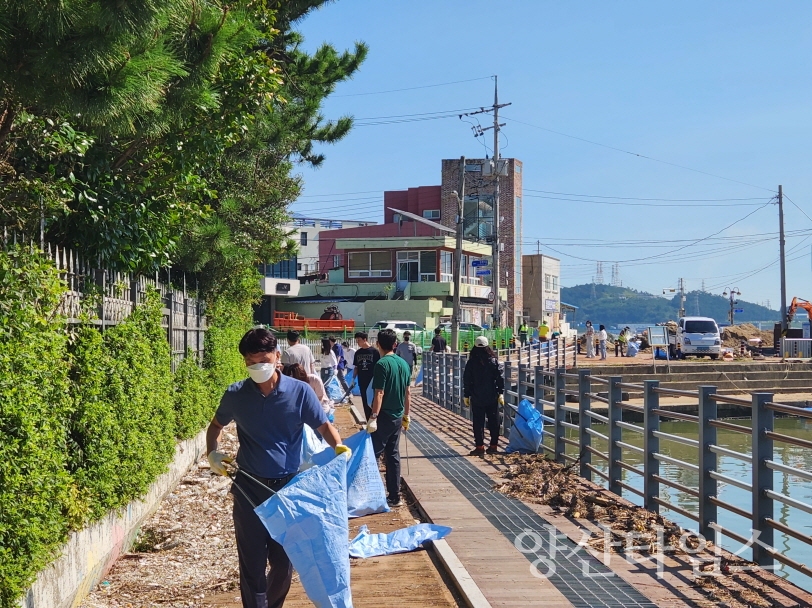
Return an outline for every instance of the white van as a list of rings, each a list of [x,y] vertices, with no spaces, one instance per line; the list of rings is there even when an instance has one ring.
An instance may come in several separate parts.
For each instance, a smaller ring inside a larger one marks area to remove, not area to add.
[[[681,317],[678,322],[676,339],[678,348],[683,356],[708,356],[712,359],[717,359],[721,351],[721,337],[719,329],[714,319],[706,317],[692,317]]]

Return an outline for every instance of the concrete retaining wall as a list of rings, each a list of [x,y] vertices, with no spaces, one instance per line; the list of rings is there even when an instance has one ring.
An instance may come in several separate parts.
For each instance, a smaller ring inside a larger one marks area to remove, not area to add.
[[[72,608],[78,605],[94,586],[99,583],[119,557],[129,549],[141,524],[157,507],[164,496],[173,489],[185,473],[205,450],[205,430],[195,437],[177,444],[174,460],[170,463],[168,471],[160,476],[150,487],[146,495],[118,511],[111,512],[101,520],[80,531],[72,533],[60,552],[60,557],[39,573],[36,580],[19,605],[24,608]]]

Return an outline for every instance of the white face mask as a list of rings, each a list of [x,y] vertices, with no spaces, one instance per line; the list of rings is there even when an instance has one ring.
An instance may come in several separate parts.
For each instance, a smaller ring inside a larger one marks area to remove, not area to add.
[[[259,363],[247,367],[250,378],[256,383],[259,384],[269,381],[275,370],[275,365],[268,363]]]

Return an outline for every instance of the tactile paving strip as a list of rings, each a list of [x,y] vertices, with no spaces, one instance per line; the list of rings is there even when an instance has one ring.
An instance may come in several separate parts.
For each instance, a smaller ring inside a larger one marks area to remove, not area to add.
[[[460,492],[512,543],[526,531],[531,531],[538,536],[523,534],[524,555],[532,563],[536,563],[539,573],[549,573],[551,563],[555,570],[547,579],[577,608],[607,607],[612,608],[656,608],[656,604],[612,572],[607,566],[587,553],[561,533],[551,532],[550,524],[521,502],[510,498],[493,489],[493,480],[456,452],[419,422],[412,420],[408,437]],[[613,559],[623,559],[615,553]],[[551,543],[551,536],[557,536]]]

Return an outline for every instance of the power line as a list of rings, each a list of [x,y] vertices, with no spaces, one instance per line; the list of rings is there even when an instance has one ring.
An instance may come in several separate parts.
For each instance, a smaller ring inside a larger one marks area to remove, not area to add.
[[[695,199],[652,198],[634,197],[625,197],[601,195],[595,195],[567,193],[524,188],[525,191],[536,192],[546,194],[553,194],[563,196],[569,196],[591,198],[597,198],[623,200],[650,201],[683,202],[710,202],[733,201],[763,201],[764,197],[736,198]]]
[[[551,129],[503,116],[503,117],[513,122],[555,134],[626,154],[640,158],[690,171],[723,180],[748,186],[770,192],[774,192],[772,189],[766,188],[745,182],[721,176],[697,169],[648,156],[590,140]]]
[[[355,118],[354,120],[360,121],[369,120],[377,120],[399,118],[406,118],[422,116],[427,116],[439,114],[444,114],[460,112],[464,112],[477,108],[464,108],[460,109],[453,109],[441,111],[417,113],[410,114],[369,117]]]
[[[783,197],[790,201],[799,211],[811,221],[812,221],[812,219],[806,212],[784,193],[783,192]]]
[[[556,197],[534,194],[525,194],[524,196],[528,198],[537,198],[562,201],[601,205],[646,207],[653,208],[681,207],[733,207],[758,206],[760,203],[727,203],[729,204],[715,203],[687,204],[683,203],[664,203],[660,204],[644,203],[637,203],[618,201],[604,201],[577,199]],[[755,199],[763,201],[765,199]]]
[[[302,195],[298,198],[317,197],[329,197],[351,195],[359,194],[376,193],[380,193],[380,190],[375,190],[371,191],[347,192],[343,193],[321,194],[308,194]]]
[[[412,87],[379,91],[358,93],[335,95],[331,95],[331,97],[340,97],[361,96],[385,94],[399,92],[446,86],[488,79],[492,79],[492,76],[488,76],[484,77],[481,77],[463,80],[455,81]]]

